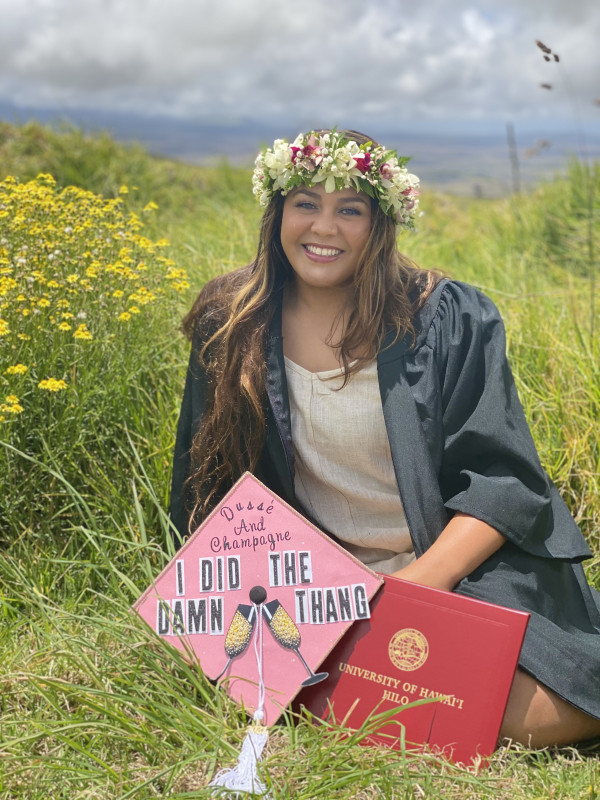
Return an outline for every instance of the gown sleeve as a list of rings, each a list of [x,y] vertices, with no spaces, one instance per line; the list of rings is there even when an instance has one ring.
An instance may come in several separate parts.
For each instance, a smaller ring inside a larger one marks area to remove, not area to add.
[[[435,355],[441,396],[443,449],[439,478],[444,505],[451,512],[462,512],[485,521],[522,549],[538,556],[562,558],[577,561],[592,555],[583,537],[564,503],[542,467],[520,402],[507,358],[504,326],[498,310],[489,298],[468,285],[448,281],[426,338]]]

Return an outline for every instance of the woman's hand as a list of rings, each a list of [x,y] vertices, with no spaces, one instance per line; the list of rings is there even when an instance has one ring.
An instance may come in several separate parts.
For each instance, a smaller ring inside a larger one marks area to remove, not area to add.
[[[407,566],[393,574],[393,576],[419,584],[449,591],[453,589],[462,578],[469,574],[500,548],[507,539],[495,529],[477,518],[458,512],[453,517],[432,546],[421,556]]]

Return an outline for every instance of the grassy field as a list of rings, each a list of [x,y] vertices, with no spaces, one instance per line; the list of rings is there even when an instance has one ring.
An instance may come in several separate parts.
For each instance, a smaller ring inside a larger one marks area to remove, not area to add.
[[[250,192],[248,172],[231,168],[201,169],[150,157],[139,148],[124,149],[107,137],[89,139],[74,129],[55,133],[33,124],[20,128],[0,124],[0,442],[0,796],[3,800],[208,798],[207,784],[216,770],[235,761],[247,722],[231,703],[129,613],[129,606],[168,560],[166,508],[173,440],[188,355],[178,324],[204,280],[252,258],[259,214]],[[527,195],[499,200],[469,200],[425,194],[418,236],[404,235],[400,246],[420,263],[482,287],[496,302],[505,316],[513,369],[543,462],[581,526],[596,556],[585,567],[592,582],[600,586],[600,329],[593,217],[600,190],[600,170],[573,163],[569,175]],[[434,758],[361,747],[358,735],[348,737],[288,718],[272,732],[262,772],[274,798],[492,799],[600,798],[600,747],[531,752],[500,748],[488,769],[461,769]]]

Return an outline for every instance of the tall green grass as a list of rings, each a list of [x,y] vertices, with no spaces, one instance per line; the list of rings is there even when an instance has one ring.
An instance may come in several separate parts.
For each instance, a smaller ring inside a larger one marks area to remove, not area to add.
[[[166,513],[171,453],[187,354],[177,325],[204,280],[250,259],[256,242],[258,218],[244,169],[207,170],[150,158],[139,148],[122,148],[107,137],[90,138],[74,130],[57,133],[34,125],[0,128],[1,169],[25,182],[53,170],[59,190],[70,183],[114,199],[127,184],[129,208],[139,214],[151,200],[160,205],[145,222],[148,239],[170,238],[168,257],[187,274],[191,287],[148,307],[126,337],[103,306],[91,339],[71,343],[65,380],[71,376],[73,358],[82,381],[73,409],[67,394],[46,395],[0,428],[0,497],[5,511],[4,544],[0,553],[0,799],[43,800],[51,798],[208,798],[207,784],[217,769],[234,761],[246,728],[244,716],[191,665],[129,612],[129,607],[169,558]],[[600,458],[598,341],[590,336],[588,271],[593,268],[583,244],[585,222],[578,212],[577,163],[569,175],[516,199],[471,201],[442,196],[426,196],[420,234],[403,238],[400,245],[419,262],[483,287],[499,305],[506,320],[511,358],[525,408],[544,463],[576,515],[597,556],[587,571],[597,583],[600,575]],[[593,748],[534,753],[500,749],[487,770],[463,770],[435,758],[360,746],[361,732],[350,737],[288,717],[272,731],[262,771],[274,798],[369,799],[592,798],[600,795],[600,758]],[[45,364],[51,340],[32,331],[31,363]],[[14,423],[28,414],[31,422],[17,435]]]
[[[561,491],[592,547],[600,551],[600,339],[590,323],[590,273],[598,270],[598,264],[590,260],[586,240],[588,224],[581,192],[581,168],[577,162],[573,162],[567,175],[540,186],[530,194],[492,201],[429,197],[420,236],[403,240],[407,253],[425,266],[436,266],[451,276],[472,283],[483,289],[498,305],[505,321],[509,354],[523,404],[544,466]],[[597,189],[600,185],[600,169],[592,171]],[[592,576],[598,581],[598,568],[592,567]]]

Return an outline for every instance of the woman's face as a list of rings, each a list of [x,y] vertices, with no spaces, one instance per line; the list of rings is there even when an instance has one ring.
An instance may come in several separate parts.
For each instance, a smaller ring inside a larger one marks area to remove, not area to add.
[[[281,240],[284,251],[299,283],[315,288],[337,288],[350,286],[371,230],[372,215],[370,198],[364,193],[349,189],[327,193],[321,185],[296,188],[285,197],[281,228]]]

